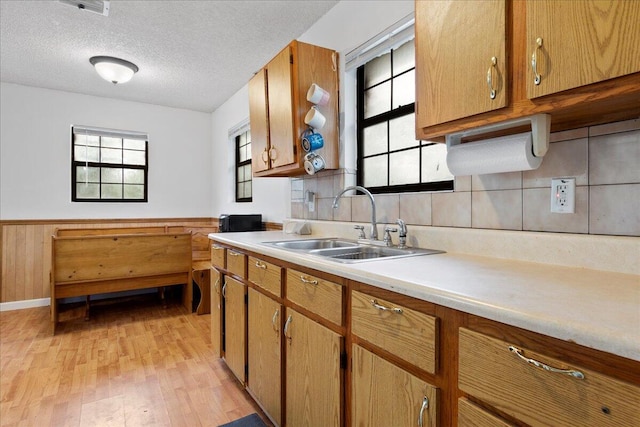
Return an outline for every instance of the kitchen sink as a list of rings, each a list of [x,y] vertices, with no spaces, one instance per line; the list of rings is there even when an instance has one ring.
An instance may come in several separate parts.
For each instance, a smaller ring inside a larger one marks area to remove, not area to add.
[[[401,258],[405,257],[443,253],[443,251],[438,250],[415,248],[400,248],[383,246],[345,239],[333,238],[321,238],[317,239],[312,239],[285,241],[269,242],[264,243],[288,250],[307,253],[311,255],[319,256],[332,261],[344,263],[354,263],[366,261]]]

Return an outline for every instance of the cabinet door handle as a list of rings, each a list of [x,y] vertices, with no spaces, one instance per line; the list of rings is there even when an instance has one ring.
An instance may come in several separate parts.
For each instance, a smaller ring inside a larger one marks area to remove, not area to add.
[[[276,310],[273,315],[272,320],[272,324],[273,328],[276,333],[277,334],[279,330],[276,324],[277,319],[279,314],[279,309],[276,309]]]
[[[261,157],[262,161],[266,164],[268,164],[269,156],[268,150],[266,146],[261,154]]]
[[[300,278],[301,282],[307,284],[317,285],[318,283],[318,281],[316,280],[308,279],[301,275]]]
[[[585,377],[583,373],[579,371],[568,369],[561,369],[550,366],[534,359],[528,358],[522,354],[522,350],[518,348],[513,346],[509,346],[508,349],[522,360],[529,364],[547,371],[549,372],[562,374],[571,376],[577,379],[584,379]]]
[[[272,160],[276,160],[277,158],[277,151],[276,147],[271,147],[269,150],[269,158]]]
[[[538,72],[537,65],[537,53],[539,49],[543,46],[543,39],[541,38],[537,38],[536,41],[536,46],[532,55],[531,62],[532,69],[534,74],[534,84],[538,86],[541,82],[541,76]]]
[[[290,337],[292,336],[287,335],[288,329],[292,321],[292,315],[289,315],[285,323],[283,331],[283,335],[289,340],[293,339]]]
[[[491,60],[491,64],[487,72],[487,82],[490,93],[490,99],[493,99],[492,100],[496,98],[496,91],[493,87],[492,76],[492,72],[494,68],[495,70],[497,63],[497,58],[492,56]]]
[[[375,308],[382,311],[391,311],[397,314],[402,314],[403,312],[404,311],[400,308],[394,307],[387,307],[378,303],[377,300],[373,299],[374,300],[370,300],[371,305]]]
[[[227,282],[225,281],[222,288],[222,297],[226,299],[226,292]]]
[[[428,407],[429,402],[427,396],[423,396],[423,399],[418,419],[418,427],[423,427],[424,425],[424,412]]]
[[[255,267],[259,268],[264,269],[266,270],[267,268],[266,264],[260,261],[256,261],[255,266]]]

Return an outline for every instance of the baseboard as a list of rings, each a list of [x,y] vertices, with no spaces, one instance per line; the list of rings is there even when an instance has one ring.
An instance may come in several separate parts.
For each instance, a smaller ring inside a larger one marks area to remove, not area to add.
[[[50,298],[41,298],[39,299],[34,299],[17,301],[0,303],[0,312],[7,311],[39,307],[50,306]]]

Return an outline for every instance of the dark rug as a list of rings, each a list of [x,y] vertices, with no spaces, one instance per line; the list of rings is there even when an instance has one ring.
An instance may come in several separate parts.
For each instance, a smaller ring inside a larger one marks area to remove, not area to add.
[[[223,425],[218,426],[220,427],[266,427],[266,426],[258,414],[254,413],[239,419]]]

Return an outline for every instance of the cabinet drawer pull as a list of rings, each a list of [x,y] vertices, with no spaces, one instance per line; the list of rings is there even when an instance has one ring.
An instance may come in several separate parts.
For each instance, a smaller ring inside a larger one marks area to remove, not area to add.
[[[225,248],[216,244],[212,244],[212,249],[217,250],[222,250]]]
[[[577,379],[583,379],[585,378],[583,373],[579,371],[568,369],[558,369],[533,359],[525,357],[522,352],[519,348],[513,346],[509,346],[508,348],[510,352],[511,352],[518,356],[519,358],[527,363],[539,368],[543,369],[549,372],[563,374],[571,376]]]
[[[242,254],[234,252],[235,251],[229,251],[228,254],[232,256],[241,256]]]
[[[276,324],[276,320],[277,320],[279,314],[279,310],[277,308],[272,318],[272,324],[273,328],[277,335],[278,331],[278,328]]]
[[[490,93],[490,99],[493,99],[492,100],[496,98],[496,91],[493,87],[492,76],[492,72],[494,68],[495,70],[497,63],[497,58],[492,56],[491,60],[491,64],[487,72],[487,82]]]
[[[377,309],[383,311],[391,311],[397,314],[402,314],[403,312],[404,311],[400,308],[394,307],[387,307],[378,303],[377,300],[373,299],[374,300],[370,300],[372,306]]]
[[[536,41],[536,46],[532,55],[531,62],[532,69],[534,74],[534,84],[538,86],[541,82],[541,76],[538,72],[537,67],[537,53],[539,49],[543,46],[543,39],[541,38],[537,38]]]
[[[289,326],[292,321],[292,317],[293,316],[289,315],[285,323],[283,331],[283,335],[289,340],[291,340],[291,336],[287,335],[288,330]]]
[[[260,261],[256,261],[255,266],[255,267],[259,268],[264,269],[266,270],[267,268],[266,264]]]
[[[423,424],[424,418],[424,412],[428,407],[429,402],[427,397],[425,396],[424,396],[419,414],[418,421],[418,427],[422,427],[425,425]]]
[[[303,277],[305,276],[300,276],[300,279],[302,283],[310,284],[315,285],[319,284],[317,280],[313,280]]]

